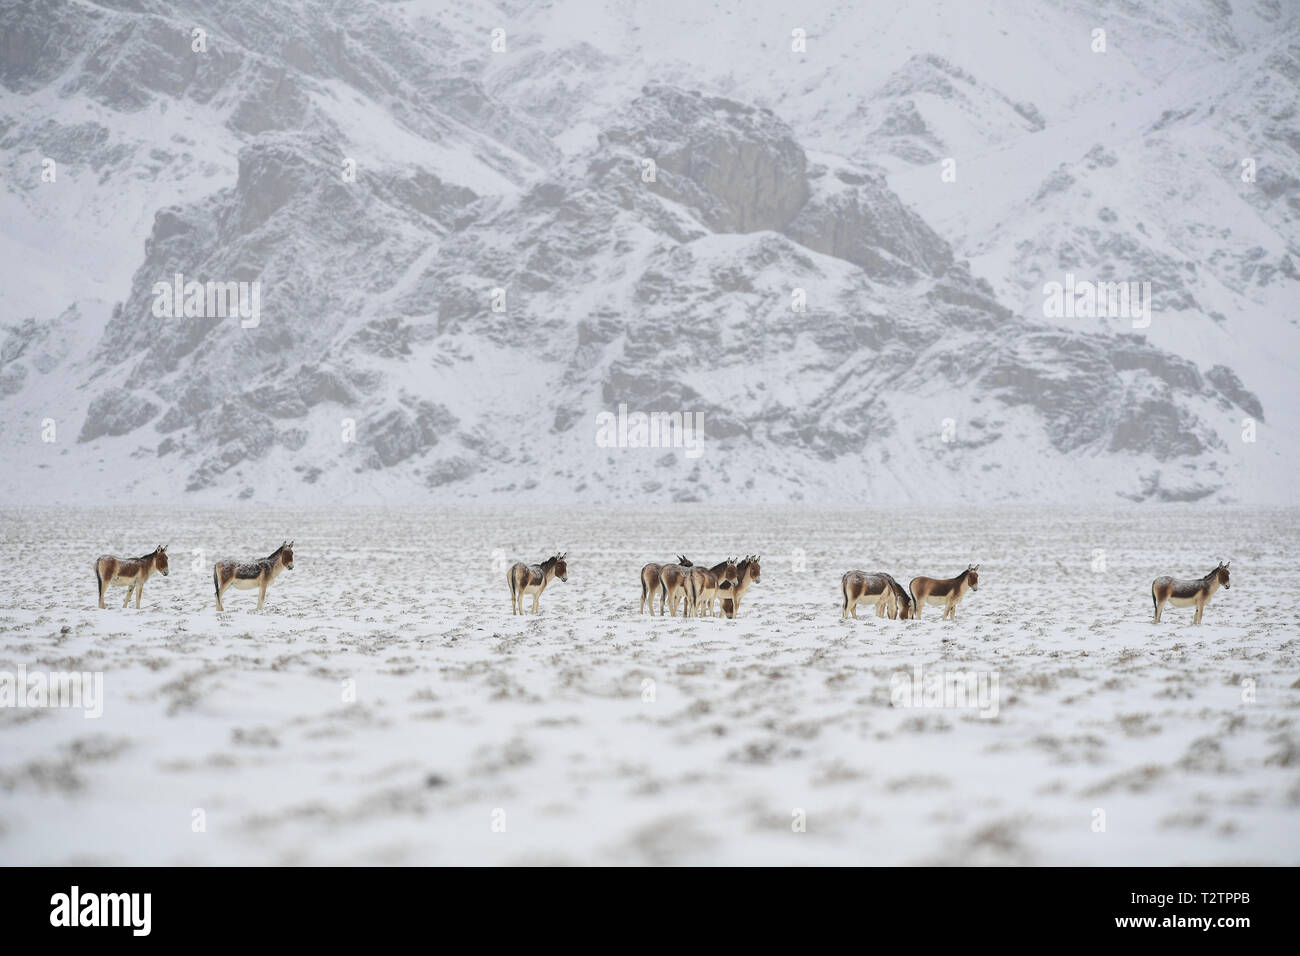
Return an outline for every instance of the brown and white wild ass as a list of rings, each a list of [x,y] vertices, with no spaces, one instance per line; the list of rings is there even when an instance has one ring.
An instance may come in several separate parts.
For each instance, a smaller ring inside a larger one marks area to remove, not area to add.
[[[662,586],[661,574],[664,567],[674,567],[689,568],[693,566],[692,562],[683,556],[678,554],[678,560],[676,565],[662,565],[655,563],[647,563],[641,570],[640,576],[641,586],[641,606],[640,613],[646,613],[647,597],[649,601],[650,616],[654,616],[653,603],[656,595],[660,590]],[[661,599],[661,617],[663,612]]]
[[[660,616],[664,615],[664,604],[668,604],[671,616],[677,616],[678,600],[688,600],[688,576],[694,564],[674,564],[664,565],[660,570]],[[684,603],[683,614],[686,606]]]
[[[1204,609],[1219,586],[1230,589],[1229,563],[1219,562],[1217,567],[1200,579],[1194,580],[1182,580],[1164,575],[1153,580],[1151,588],[1154,608],[1154,623],[1160,623],[1164,606],[1168,602],[1176,607],[1196,607],[1192,624],[1201,625]]]
[[[978,591],[978,565],[970,565],[964,572],[951,579],[936,579],[922,576],[912,579],[908,588],[912,597],[915,617],[919,619],[924,604],[941,605],[945,608],[942,619],[955,619],[955,608],[961,601],[968,590]]]
[[[713,567],[708,569],[697,567],[690,568],[687,575],[687,594],[686,616],[705,616],[705,611],[710,616],[714,616],[713,605],[718,596],[718,585],[721,580],[726,579],[735,587],[739,585],[739,574],[735,558],[728,558]]]
[[[523,604],[525,595],[532,595],[533,599],[531,613],[535,614],[539,613],[539,597],[553,578],[558,578],[563,582],[567,582],[567,552],[555,554],[538,565],[527,565],[521,562],[516,563],[508,570],[508,582],[511,594],[512,614],[524,614]]]
[[[255,588],[259,590],[258,610],[262,610],[268,587],[284,569],[292,570],[294,566],[293,541],[285,541],[282,545],[265,558],[242,563],[230,559],[218,561],[214,566],[213,577],[218,612],[224,611],[222,596],[231,586],[241,590],[250,590]]]
[[[733,586],[732,582],[724,578],[719,581],[718,590],[722,615],[727,618],[735,618],[737,610],[737,594],[738,586]]]
[[[136,598],[136,607],[139,608],[143,585],[156,570],[166,577],[169,572],[165,545],[159,545],[149,554],[134,559],[123,559],[110,555],[102,555],[95,562],[98,591],[98,608],[106,608],[104,598],[107,587],[111,585],[124,586],[128,588],[123,606],[127,608],[134,590]]]
[[[890,574],[883,572],[867,572],[854,570],[847,572],[842,576],[842,618],[857,618],[856,605],[861,602],[875,604],[878,618],[887,616],[892,620],[909,619],[914,616],[911,598]]]
[[[746,555],[737,565],[739,579],[733,597],[734,605],[733,612],[738,613],[740,603],[751,584],[760,582],[761,568],[759,555]]]

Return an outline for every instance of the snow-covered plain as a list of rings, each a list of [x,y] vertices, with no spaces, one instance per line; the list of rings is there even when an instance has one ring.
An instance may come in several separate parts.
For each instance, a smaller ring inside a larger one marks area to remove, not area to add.
[[[1295,510],[1202,510],[1186,506],[1100,512],[994,509],[945,512],[751,509],[725,510],[269,510],[152,512],[56,509],[0,512],[0,558],[10,570],[0,587],[0,670],[103,671],[105,703],[99,720],[72,711],[0,708],[0,863],[11,864],[512,864],[1126,864],[1300,864],[1300,703]],[[655,619],[637,614],[639,566],[683,552],[701,561],[757,550],[763,571],[736,620]],[[847,568],[949,576],[978,561],[982,583],[948,623],[931,607],[921,621],[839,620],[838,577]],[[997,676],[996,718],[959,708],[893,707],[891,679],[916,667]],[[220,616],[212,603],[211,562],[219,556],[263,554],[294,536],[297,565],[273,586],[261,614],[253,592],[231,593]],[[122,588],[97,610],[92,560],[103,551],[139,554],[169,540],[172,574],[148,582],[141,610],[121,608]],[[1179,609],[1152,626],[1149,583],[1156,574],[1199,575],[1232,558],[1233,589],[1217,593],[1199,628]],[[511,618],[502,560],[537,560],[557,549],[569,550],[569,581],[548,588],[538,617]]]

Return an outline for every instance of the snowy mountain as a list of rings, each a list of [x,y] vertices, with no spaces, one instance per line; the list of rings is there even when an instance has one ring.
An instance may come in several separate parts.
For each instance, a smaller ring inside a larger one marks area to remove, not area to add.
[[[1300,10],[1282,3],[915,3],[887,16],[846,2],[805,5],[796,19],[779,3],[529,4],[376,3],[37,2],[0,8],[0,248],[6,293],[0,319],[0,494],[17,501],[370,501],[375,500],[794,501],[855,503],[1168,500],[1287,502],[1300,447],[1291,358],[1300,342]],[[1150,315],[1139,318],[1048,309],[1046,283],[1148,282]],[[700,447],[636,447],[636,413],[675,413],[703,424]]]

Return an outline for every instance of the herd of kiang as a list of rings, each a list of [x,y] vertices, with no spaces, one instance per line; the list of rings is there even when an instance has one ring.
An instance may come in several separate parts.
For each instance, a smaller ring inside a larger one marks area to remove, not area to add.
[[[659,616],[678,615],[679,606],[683,617],[736,617],[750,586],[761,581],[760,556],[747,554],[744,558],[727,558],[711,567],[698,566],[681,554],[673,563],[646,563],[640,571],[641,613],[655,614],[655,598],[659,599]],[[877,617],[895,620],[919,619],[924,605],[943,606],[942,619],[954,619],[957,605],[979,586],[978,563],[951,578],[913,577],[906,589],[888,572],[847,571],[841,578],[841,618],[857,618],[858,604],[874,605]],[[244,561],[220,560],[213,566],[213,584],[217,611],[224,611],[222,597],[229,588],[259,591],[258,610],[262,610],[268,589],[283,570],[294,568],[293,541],[286,541],[266,557]],[[1160,623],[1165,606],[1194,607],[1193,624],[1201,624],[1205,607],[1219,588],[1231,589],[1229,562],[1221,562],[1202,578],[1184,579],[1161,575],[1150,584],[1155,623]],[[155,572],[168,576],[167,545],[161,545],[137,559],[103,555],[94,562],[99,608],[106,608],[104,597],[109,586],[126,586],[125,608],[134,594],[139,609],[144,584]],[[558,552],[536,565],[515,562],[506,572],[513,614],[539,613],[539,598],[553,579],[568,582],[567,552]],[[531,610],[525,612],[525,597],[532,597]]]
[[[663,617],[666,604],[672,617],[677,615],[680,602],[683,616],[692,617],[721,616],[734,619],[738,614],[741,601],[751,585],[761,580],[760,556],[747,554],[743,559],[728,558],[709,568],[694,565],[686,556],[679,555],[676,562],[667,564],[647,563],[640,572],[641,598],[640,613],[645,613],[648,602],[650,614],[654,616],[654,600],[659,596],[659,615]]]

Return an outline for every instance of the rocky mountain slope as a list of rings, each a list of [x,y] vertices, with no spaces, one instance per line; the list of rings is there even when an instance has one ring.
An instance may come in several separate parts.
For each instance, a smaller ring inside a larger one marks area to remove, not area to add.
[[[587,5],[300,4],[291,11],[248,3],[33,3],[0,10],[0,207],[7,293],[0,339],[0,490],[9,500],[294,501],[446,500],[915,502],[1180,500],[1291,501],[1288,473],[1300,459],[1288,346],[1297,344],[1300,22],[1285,6],[1184,2],[1181,19],[1128,4],[1108,10],[1114,70],[1086,71],[1090,17],[1073,4],[1035,15],[932,3],[876,23],[849,4],[807,10],[808,53],[789,52],[791,22],[773,5],[681,6],[678,34],[644,11]],[[1045,316],[1041,284],[1065,274],[1153,283],[1152,324]],[[703,414],[704,445],[698,458],[679,448],[605,447],[597,421],[620,410]],[[155,286],[184,280],[259,283],[259,319],[158,315]],[[1237,153],[1256,159],[1255,183],[1240,182]],[[1134,70],[1138,44],[1162,69]],[[713,52],[690,25],[715,28]],[[1019,49],[1019,71],[1005,62],[1005,43]],[[43,160],[56,160],[57,180],[42,181]],[[505,51],[492,52],[493,29],[505,29]],[[1074,70],[1054,60],[1073,42]],[[957,181],[939,176],[951,156]]]

